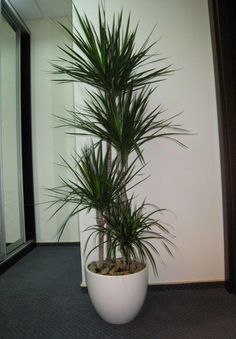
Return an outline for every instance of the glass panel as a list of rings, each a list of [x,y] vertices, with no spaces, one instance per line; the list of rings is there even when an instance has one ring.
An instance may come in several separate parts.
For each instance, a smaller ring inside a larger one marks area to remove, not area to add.
[[[7,253],[11,251],[15,246],[11,244],[19,244],[22,237],[21,227],[20,200],[20,189],[19,185],[20,169],[18,165],[18,159],[19,149],[18,145],[19,135],[19,123],[17,111],[17,38],[16,33],[6,21],[1,21],[1,68],[0,76],[1,94],[1,121],[2,165],[3,204],[3,221],[5,228],[5,238],[7,249]]]

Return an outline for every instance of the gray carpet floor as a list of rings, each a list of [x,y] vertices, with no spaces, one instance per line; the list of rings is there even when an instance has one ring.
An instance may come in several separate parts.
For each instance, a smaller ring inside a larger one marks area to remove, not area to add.
[[[142,311],[133,322],[123,325],[109,325],[99,318],[89,300],[88,294],[82,292],[80,286],[81,278],[79,249],[75,246],[59,246],[55,247],[37,247],[6,272],[0,276],[0,339],[69,339],[78,338],[83,339],[92,338],[111,339],[115,338],[136,339],[236,339],[236,295],[228,294],[224,288],[216,288],[154,291],[149,291]]]

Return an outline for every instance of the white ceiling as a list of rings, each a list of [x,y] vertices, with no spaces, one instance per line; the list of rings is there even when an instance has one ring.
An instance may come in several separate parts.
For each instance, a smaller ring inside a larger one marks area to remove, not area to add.
[[[9,0],[9,1],[17,11],[24,20],[35,19],[50,18],[65,17],[71,16],[72,8],[72,0]]]

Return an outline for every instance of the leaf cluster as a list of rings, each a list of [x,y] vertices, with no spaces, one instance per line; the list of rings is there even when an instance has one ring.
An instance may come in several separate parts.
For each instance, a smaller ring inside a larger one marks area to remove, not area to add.
[[[99,28],[97,30],[86,15],[82,16],[74,5],[77,20],[80,30],[75,27],[71,29],[60,23],[60,25],[69,36],[73,42],[74,46],[73,48],[66,44],[62,47],[59,47],[65,56],[60,58],[57,63],[52,63],[54,70],[54,74],[65,75],[66,79],[62,77],[61,81],[73,81],[86,83],[102,91],[111,92],[116,96],[126,88],[139,88],[151,83],[160,81],[165,76],[171,73],[170,65],[157,69],[155,64],[163,59],[158,58],[157,54],[149,53],[156,42],[149,44],[151,33],[143,43],[141,47],[137,49],[135,43],[137,34],[138,24],[133,30],[131,27],[130,14],[125,22],[122,10],[117,16],[113,16],[112,25],[108,24],[105,10],[103,6],[98,7]]]
[[[113,146],[117,153],[119,153],[124,164],[133,150],[143,162],[142,147],[146,142],[162,137],[173,139],[178,135],[182,135],[187,132],[179,126],[174,124],[173,120],[176,116],[165,118],[163,116],[164,111],[160,105],[149,112],[148,107],[149,99],[153,92],[153,89],[145,87],[138,92],[131,88],[125,92],[123,92],[117,97],[111,96],[102,92],[94,93],[90,93],[89,98],[85,102],[84,108],[79,110],[69,111],[69,118],[59,118],[65,126],[77,129],[73,134],[83,135],[96,137],[100,140],[106,141]]]
[[[111,244],[109,249],[108,258],[114,262],[118,251],[122,254],[128,267],[132,260],[145,262],[147,257],[148,258],[155,274],[158,276],[157,265],[152,253],[154,253],[160,258],[160,253],[156,246],[152,242],[153,240],[158,241],[172,257],[172,251],[175,246],[171,240],[172,236],[167,227],[163,226],[159,220],[154,217],[155,215],[160,214],[163,210],[156,208],[151,211],[146,211],[147,206],[144,202],[138,207],[133,208],[133,197],[125,201],[117,200],[112,202],[110,208],[105,211],[103,215],[107,223],[113,226],[108,228],[106,226],[100,227],[97,225],[89,226],[87,230],[91,231],[90,235],[87,240],[87,244],[93,235],[97,236],[102,232],[104,236],[104,244],[110,239]],[[88,252],[88,256],[96,249],[97,245]]]
[[[74,208],[66,220],[63,224],[60,230],[60,237],[63,232],[68,220],[81,211],[85,209],[89,211],[92,209],[96,209],[103,213],[118,196],[123,188],[124,182],[127,186],[141,170],[141,168],[135,170],[135,165],[137,158],[131,163],[123,173],[119,172],[120,162],[117,157],[112,160],[110,166],[108,166],[109,160],[109,151],[104,152],[102,142],[96,145],[92,144],[84,148],[80,155],[73,157],[74,162],[74,166],[62,158],[64,166],[69,170],[72,179],[65,179],[61,178],[62,185],[49,189],[48,190],[50,199],[51,197],[53,199],[48,208],[57,207],[52,216],[52,217],[67,204],[71,204]]]

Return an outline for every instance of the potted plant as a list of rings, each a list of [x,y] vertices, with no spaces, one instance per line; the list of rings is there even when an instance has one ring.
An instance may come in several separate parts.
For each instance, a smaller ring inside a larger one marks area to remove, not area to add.
[[[74,81],[89,85],[83,107],[75,109],[62,119],[63,125],[77,129],[75,134],[93,137],[93,141],[73,157],[74,166],[64,159],[64,164],[72,173],[74,179],[62,181],[61,186],[50,189],[50,194],[53,198],[51,205],[57,204],[56,214],[65,204],[73,204],[74,208],[60,229],[60,237],[69,219],[84,209],[88,211],[96,210],[96,223],[88,227],[89,233],[86,246],[95,235],[96,243],[88,252],[86,258],[94,251],[98,251],[98,260],[85,266],[86,280],[90,297],[97,311],[103,319],[111,323],[124,323],[132,320],[138,313],[144,301],[148,285],[147,260],[157,275],[156,261],[153,254],[159,255],[159,249],[152,243],[154,238],[172,256],[172,236],[168,229],[162,225],[155,215],[162,211],[157,208],[152,209],[145,202],[136,207],[132,190],[141,180],[139,175],[145,165],[142,146],[149,141],[160,137],[173,138],[179,134],[185,134],[183,130],[173,123],[174,117],[164,119],[161,105],[149,111],[149,99],[155,89],[153,86],[171,72],[170,66],[157,68],[159,60],[156,54],[151,54],[151,50],[155,44],[150,43],[150,34],[139,49],[135,47],[137,28],[131,29],[130,14],[125,21],[122,11],[113,18],[111,25],[108,24],[104,7],[99,5],[98,12],[99,27],[96,29],[86,15],[82,16],[74,7],[79,27],[72,30],[61,24],[62,28],[71,38],[75,46],[74,50],[68,45],[59,47],[65,56],[53,64],[55,74],[64,75],[59,81]]]

